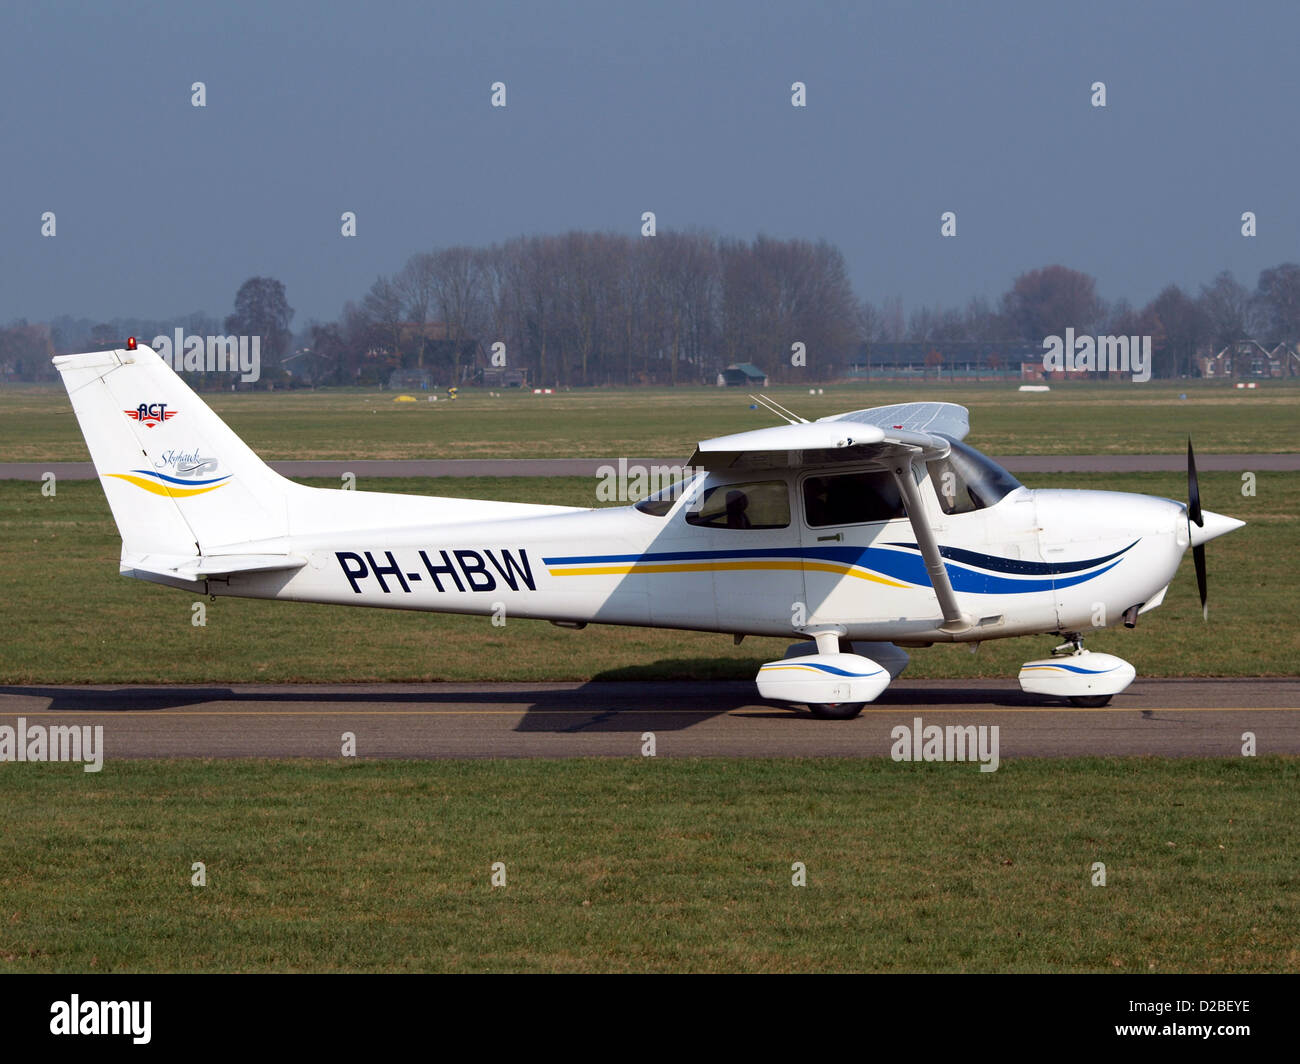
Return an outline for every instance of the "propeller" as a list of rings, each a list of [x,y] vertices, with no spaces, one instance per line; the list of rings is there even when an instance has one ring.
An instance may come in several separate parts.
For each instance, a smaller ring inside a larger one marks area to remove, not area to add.
[[[1191,440],[1189,436],[1187,450],[1188,478],[1188,504],[1187,511],[1189,524],[1194,523],[1199,529],[1205,526],[1200,502],[1199,485]],[[1203,620],[1208,621],[1207,580],[1204,541],[1192,547],[1192,552],[1203,615]]]

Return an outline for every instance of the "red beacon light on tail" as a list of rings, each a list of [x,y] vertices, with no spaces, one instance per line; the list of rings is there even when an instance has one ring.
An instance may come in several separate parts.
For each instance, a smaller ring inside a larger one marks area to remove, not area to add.
[[[131,351],[135,351],[137,348],[137,342],[135,337],[129,337],[126,342],[126,350]]]

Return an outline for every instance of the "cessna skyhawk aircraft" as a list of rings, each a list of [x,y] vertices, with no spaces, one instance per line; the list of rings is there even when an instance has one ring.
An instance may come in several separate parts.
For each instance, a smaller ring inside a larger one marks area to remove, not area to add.
[[[756,681],[764,698],[806,704],[816,716],[845,719],[879,696],[909,660],[903,648],[1051,633],[1066,641],[1049,657],[1024,664],[1018,678],[1025,691],[1100,707],[1134,680],[1134,667],[1116,656],[1083,650],[1083,633],[1121,621],[1127,626],[1161,603],[1187,546],[1192,546],[1203,607],[1206,598],[1204,544],[1244,522],[1202,510],[1189,442],[1189,503],[1107,491],[1031,490],[963,441],[969,427],[966,408],[943,402],[900,403],[807,422],[764,400],[787,423],[703,441],[689,464],[698,471],[686,484],[623,508],[590,509],[310,488],[285,479],[266,466],[155,352],[130,340],[124,349],[55,357],[123,541],[121,574],[205,594],[544,619],[569,628],[601,623],[799,638],[783,659],[762,665]]]

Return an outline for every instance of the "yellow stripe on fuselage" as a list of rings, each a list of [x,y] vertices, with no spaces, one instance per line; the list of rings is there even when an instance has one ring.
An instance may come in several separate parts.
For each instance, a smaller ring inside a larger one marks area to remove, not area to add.
[[[725,571],[780,570],[799,570],[825,572],[852,577],[896,588],[907,588],[911,586],[879,575],[851,567],[822,562],[778,561],[753,561],[683,563],[628,563],[557,569],[547,567],[552,576],[587,576]]]
[[[147,480],[143,478],[127,474],[105,474],[111,477],[122,480],[158,496],[174,498],[181,498],[199,495],[215,490],[225,483],[195,488],[181,488]]]

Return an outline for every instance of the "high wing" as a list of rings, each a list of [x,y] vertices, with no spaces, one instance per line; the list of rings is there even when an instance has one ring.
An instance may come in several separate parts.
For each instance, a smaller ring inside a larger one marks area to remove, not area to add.
[[[950,442],[938,433],[960,440],[970,430],[967,409],[952,403],[918,402],[865,409],[808,422],[769,427],[701,441],[690,463],[693,467],[714,470],[739,470],[791,468],[880,461],[883,465],[896,458],[928,460],[947,456]]]
[[[891,472],[905,501],[907,516],[920,549],[948,631],[959,631],[970,627],[974,621],[959,606],[933,530],[927,522],[911,464],[946,457],[951,450],[948,436],[960,440],[970,428],[966,408],[950,403],[920,402],[865,409],[812,422],[797,422],[701,441],[690,463],[693,467],[716,471],[787,469],[855,463],[877,464]]]
[[[904,429],[916,432],[942,433],[957,440],[963,440],[969,430],[969,418],[967,409],[957,404],[942,402],[915,402],[864,409],[821,419],[817,422],[852,422],[878,426],[883,428]]]

